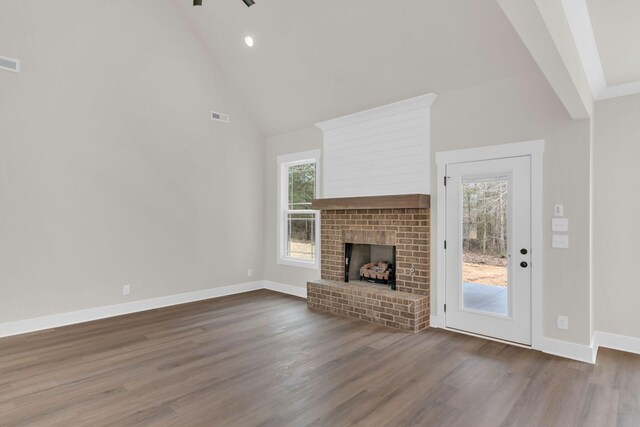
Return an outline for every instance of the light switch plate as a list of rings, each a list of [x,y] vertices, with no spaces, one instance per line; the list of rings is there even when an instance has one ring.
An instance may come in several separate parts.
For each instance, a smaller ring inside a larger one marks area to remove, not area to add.
[[[565,235],[553,235],[552,238],[552,247],[555,248],[565,249],[569,247],[569,236]]]
[[[569,230],[569,220],[566,218],[553,218],[552,221],[552,231],[555,232],[568,232]]]

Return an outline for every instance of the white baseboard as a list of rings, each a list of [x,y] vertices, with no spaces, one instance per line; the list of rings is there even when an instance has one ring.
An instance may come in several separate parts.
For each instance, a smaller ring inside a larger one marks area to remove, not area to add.
[[[306,286],[302,287],[275,282],[264,280],[264,288],[270,290],[285,294],[291,295],[306,299],[307,297],[307,290]]]
[[[540,337],[537,350],[550,354],[591,364],[595,364],[597,350],[591,345],[585,345],[558,340],[545,337]]]
[[[594,347],[597,351],[598,348],[603,347],[626,352],[640,354],[640,338],[621,335],[618,334],[600,331],[596,331],[594,334]]]
[[[54,328],[96,320],[128,314],[181,304],[210,299],[263,289],[264,285],[263,280],[249,283],[245,283],[174,295],[120,304],[77,311],[30,319],[0,324],[0,337],[5,337]]]
[[[307,287],[300,287],[266,280],[239,284],[174,295],[109,306],[95,308],[60,314],[0,324],[0,338],[76,324],[112,317],[176,305],[243,293],[262,289],[266,289],[306,299],[307,295]],[[636,354],[640,354],[640,338],[625,336],[609,332],[595,331],[592,346],[562,341],[544,337],[540,338],[537,349],[543,352],[592,364],[595,364],[598,348],[604,347]],[[444,328],[443,316],[430,316],[430,326],[436,328]]]
[[[627,336],[607,332],[595,331],[592,345],[584,345],[543,337],[540,338],[538,344],[534,349],[550,354],[595,365],[599,348],[608,348],[629,353],[640,354],[640,338]],[[430,321],[430,326],[434,328],[445,328],[441,321],[441,316],[431,316]]]
[[[444,326],[443,316],[431,315],[430,318],[430,327],[435,328],[444,328],[445,324]]]
[[[0,324],[0,338],[60,327],[129,314],[181,304],[228,296],[263,289],[267,289],[285,294],[292,295],[302,298],[306,298],[306,288],[269,281],[258,281],[254,282],[238,284],[198,291],[108,306],[100,307],[30,319]]]
[[[587,363],[594,364],[596,359],[596,354],[597,350],[593,346],[583,345],[543,337],[539,339],[536,347],[523,346],[513,343],[509,344],[521,347],[530,348],[534,350],[538,350],[542,352]],[[446,329],[443,316],[431,316],[430,321],[430,327],[437,328],[441,328],[449,330],[453,332],[460,333],[498,342],[508,343],[508,342],[497,339],[457,330]]]

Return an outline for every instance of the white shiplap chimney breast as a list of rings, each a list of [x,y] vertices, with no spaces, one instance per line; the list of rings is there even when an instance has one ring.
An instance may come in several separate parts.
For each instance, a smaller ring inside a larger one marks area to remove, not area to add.
[[[323,198],[410,194],[430,194],[430,108],[437,95],[428,94],[384,106],[317,124],[324,132],[323,157]]]

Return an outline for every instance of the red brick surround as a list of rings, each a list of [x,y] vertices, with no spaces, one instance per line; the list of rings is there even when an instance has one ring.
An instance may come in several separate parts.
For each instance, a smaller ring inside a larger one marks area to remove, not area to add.
[[[407,209],[369,209],[347,210],[324,210],[321,215],[321,278],[327,280],[344,281],[344,243],[363,243],[396,246],[396,271],[398,291],[428,296],[430,287],[429,266],[430,212],[427,208]]]
[[[429,327],[430,301],[429,255],[430,225],[429,197],[424,195],[318,200],[313,202],[317,209],[321,209],[321,276],[323,280],[308,282],[307,287],[309,308],[348,316],[384,325],[405,331],[418,332]],[[369,284],[357,281],[344,282],[345,243],[396,246],[396,291],[386,286]]]

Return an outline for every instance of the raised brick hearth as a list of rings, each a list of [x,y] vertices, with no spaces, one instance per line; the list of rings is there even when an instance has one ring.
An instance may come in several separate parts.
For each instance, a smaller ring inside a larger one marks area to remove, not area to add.
[[[429,261],[430,217],[428,196],[414,195],[367,198],[319,200],[314,202],[317,209],[321,209],[321,280],[308,283],[308,304],[310,308],[341,314],[408,331],[418,332],[428,327],[429,311]],[[396,246],[396,291],[384,286],[352,281],[344,284],[345,270],[345,243]]]
[[[320,280],[307,283],[307,301],[308,307],[314,310],[324,311],[347,316],[399,329],[408,332],[418,332],[428,327],[429,315],[428,298],[415,294],[395,291],[373,284],[348,282],[350,283]]]

